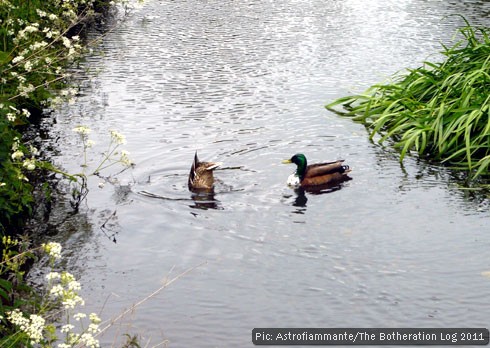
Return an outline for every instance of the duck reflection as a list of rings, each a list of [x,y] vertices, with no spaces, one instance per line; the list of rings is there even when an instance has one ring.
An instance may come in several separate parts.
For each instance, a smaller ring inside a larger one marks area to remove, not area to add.
[[[215,199],[214,190],[204,190],[200,192],[196,190],[190,195],[193,202],[195,203],[189,206],[192,208],[205,210],[210,209],[221,209],[220,204],[219,206],[219,201]]]
[[[302,188],[298,188],[293,191],[296,193],[296,198],[294,199],[293,206],[298,207],[306,207],[306,202],[307,204],[308,198],[306,197],[305,190]]]
[[[343,185],[327,185],[317,186],[313,188],[305,188],[299,187],[293,190],[296,196],[292,204],[295,207],[306,208],[308,200],[306,193],[313,195],[317,195],[329,193],[337,191],[341,189]],[[298,213],[303,213],[305,209],[301,209]]]

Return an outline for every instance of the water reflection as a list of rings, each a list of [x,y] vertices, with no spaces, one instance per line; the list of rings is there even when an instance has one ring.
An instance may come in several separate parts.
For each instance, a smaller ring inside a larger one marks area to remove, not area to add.
[[[205,210],[210,209],[224,209],[219,205],[219,201],[215,199],[215,195],[214,190],[208,191],[194,192],[192,193],[191,197],[195,204],[188,206],[192,208]]]
[[[338,184],[321,185],[314,187],[304,188],[300,187],[293,190],[296,196],[293,201],[292,206],[297,207],[306,208],[308,200],[306,193],[313,195],[318,195],[330,193],[338,191],[342,188],[342,184]],[[295,211],[295,213],[304,213],[305,209]],[[289,198],[292,196],[287,195],[283,195],[284,198]],[[347,179],[351,181],[351,178]]]
[[[298,207],[306,207],[306,204],[308,200],[306,196],[305,191],[303,188],[299,188],[294,190],[296,194],[296,197],[293,203],[293,206]]]
[[[119,233],[120,228],[119,224],[117,220],[117,209],[112,212],[108,211],[104,211],[102,212],[100,217],[105,219],[104,223],[99,227],[102,232],[107,238],[109,240],[114,243],[118,243],[116,237]],[[105,217],[108,213],[109,217]]]

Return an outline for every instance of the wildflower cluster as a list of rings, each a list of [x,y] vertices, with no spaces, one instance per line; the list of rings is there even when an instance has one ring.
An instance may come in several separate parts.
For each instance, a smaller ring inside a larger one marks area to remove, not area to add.
[[[39,106],[49,99],[51,103],[60,102],[58,98],[50,98],[49,86],[62,85],[57,82],[66,77],[64,66],[80,55],[82,48],[79,35],[75,34],[68,34],[75,25],[91,14],[92,1],[82,0],[66,0],[61,2],[53,0],[46,0],[42,8],[33,9],[30,2],[23,2],[2,0],[2,6],[0,6],[0,38],[3,43],[0,53],[0,79],[5,88],[4,92],[7,98],[3,102],[9,102],[9,106],[17,104],[23,100],[29,100]],[[14,114],[10,113],[7,117],[10,122],[15,121]]]
[[[110,130],[110,142],[107,151],[103,152],[102,158],[96,168],[90,174],[97,174],[101,171],[118,163],[126,167],[130,167],[133,163],[129,157],[129,152],[125,150],[118,151],[120,146],[126,143],[126,139],[124,135],[115,130]],[[88,137],[91,132],[91,129],[85,126],[77,126],[72,130],[79,135],[83,144],[84,162],[81,167],[87,167],[87,150],[96,144]]]
[[[55,242],[51,242],[49,243],[43,243],[41,247],[42,247],[44,251],[50,258],[52,263],[57,260],[61,258],[61,248],[62,248],[60,244]]]
[[[84,301],[78,294],[78,292],[81,288],[80,283],[76,281],[73,275],[67,272],[62,272],[61,274],[56,272],[50,272],[46,277],[50,286],[49,295],[54,300],[59,300],[65,309],[74,309],[78,305],[84,305]]]
[[[27,319],[24,315],[18,308],[13,311],[7,312],[7,319],[21,331],[22,333],[26,334],[30,341],[30,345],[38,344],[43,338],[43,331],[45,323],[45,319],[38,315],[32,314]]]
[[[16,345],[39,345],[43,347],[87,347],[96,348],[100,346],[97,336],[101,331],[100,326],[101,320],[96,313],[87,314],[80,312],[78,308],[84,305],[84,299],[78,294],[82,286],[71,273],[65,271],[57,272],[52,269],[45,277],[47,282],[46,295],[38,306],[39,310],[35,313],[31,313],[27,310],[17,308],[4,312],[5,317],[0,316],[0,332],[6,336],[4,339],[0,338],[0,346],[4,343],[12,342],[11,338],[15,338]],[[61,256],[61,244],[53,242],[41,245],[40,249],[49,257],[51,267],[55,266],[52,260],[58,260]],[[58,332],[61,336],[57,336],[54,322],[50,322],[49,312],[60,307],[62,310],[65,323],[59,327]],[[3,240],[4,248],[20,243],[5,236]],[[5,320],[15,328],[13,332],[9,333],[1,320]],[[10,256],[4,256],[2,264]]]

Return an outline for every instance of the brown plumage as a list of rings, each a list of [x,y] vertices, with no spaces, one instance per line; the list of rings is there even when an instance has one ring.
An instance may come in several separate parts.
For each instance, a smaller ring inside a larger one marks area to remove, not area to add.
[[[287,181],[288,185],[296,187],[311,187],[325,185],[333,185],[350,179],[347,174],[351,171],[347,165],[343,165],[344,160],[307,165],[306,157],[302,154],[297,154],[287,160],[283,161],[283,163],[293,163],[297,165],[297,169],[294,173],[290,175]]]
[[[188,179],[188,186],[189,190],[194,191],[211,191],[214,186],[214,181],[213,170],[220,166],[222,164],[219,162],[200,162],[197,155],[197,151],[196,151],[192,165],[190,171]]]

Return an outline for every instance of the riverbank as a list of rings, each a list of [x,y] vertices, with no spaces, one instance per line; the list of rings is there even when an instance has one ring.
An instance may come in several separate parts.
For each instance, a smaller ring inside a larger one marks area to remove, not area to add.
[[[0,268],[0,346],[12,347],[25,346],[59,347],[98,346],[96,336],[99,331],[100,318],[93,313],[88,316],[78,312],[84,301],[79,295],[80,285],[73,275],[60,269],[61,246],[57,243],[33,243],[33,236],[25,234],[26,223],[33,217],[37,220],[39,215],[49,215],[52,193],[61,178],[76,184],[71,193],[74,201],[73,210],[77,209],[85,194],[86,173],[72,174],[64,172],[47,161],[37,143],[40,137],[37,125],[41,119],[64,103],[72,104],[78,93],[77,87],[70,85],[69,67],[78,61],[93,43],[85,38],[86,30],[101,21],[112,17],[127,2],[74,0],[61,2],[54,0],[25,2],[3,0],[0,7],[0,132],[0,231],[2,255]],[[40,261],[50,270],[41,289],[34,289],[26,280],[26,275],[33,262]],[[111,132],[114,148],[120,145],[122,137],[116,132]],[[83,142],[87,139],[87,128],[74,129]],[[74,320],[80,322],[75,331]],[[35,224],[43,225],[41,217]],[[60,326],[60,321],[66,320],[66,325]]]
[[[2,163],[0,170],[0,234],[13,236],[21,233],[25,219],[31,215],[36,200],[32,192],[40,192],[45,195],[49,195],[49,190],[44,181],[36,178],[46,176],[46,166],[39,151],[34,144],[32,135],[26,135],[26,131],[32,124],[36,124],[42,116],[65,102],[72,102],[78,91],[67,84],[69,76],[66,68],[78,59],[87,46],[82,40],[84,29],[100,16],[107,15],[109,10],[109,1],[98,1],[75,0],[64,2],[60,7],[57,1],[3,1],[0,11],[0,77],[2,81],[0,95],[0,156]]]

